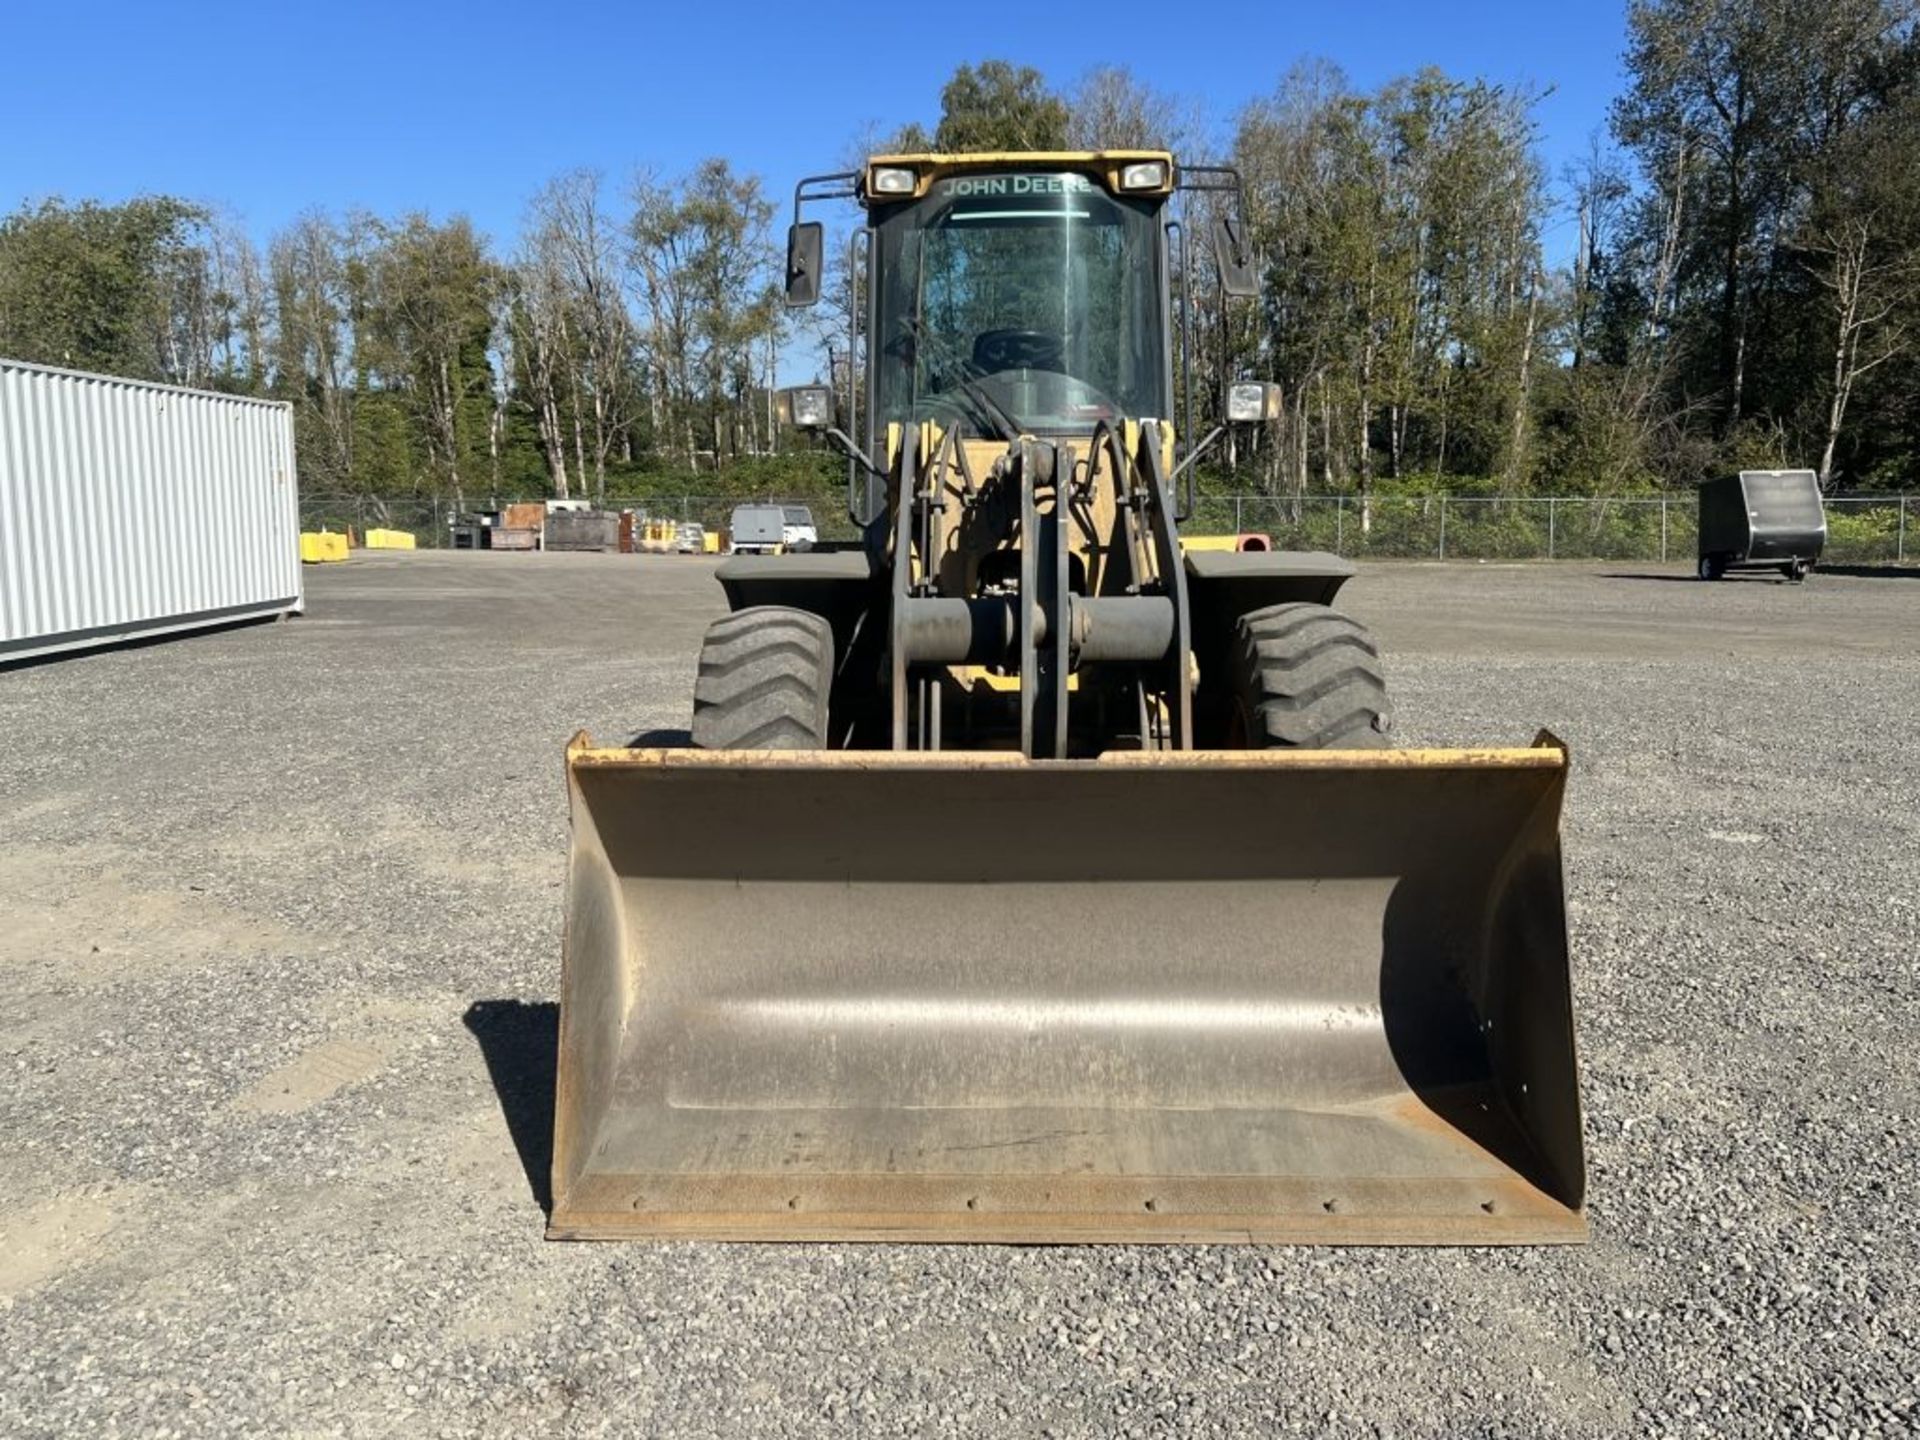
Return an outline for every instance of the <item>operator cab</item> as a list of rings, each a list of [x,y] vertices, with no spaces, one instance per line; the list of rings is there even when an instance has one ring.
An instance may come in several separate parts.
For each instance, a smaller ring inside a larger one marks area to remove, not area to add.
[[[1072,171],[993,170],[940,176],[915,199],[868,206],[878,252],[873,333],[882,362],[874,367],[875,419],[881,424],[932,420],[977,438],[1078,434],[1128,415],[1167,415],[1171,382],[1167,347],[1162,197],[1109,194],[1088,175]]]
[[[786,303],[804,307],[820,300],[826,272],[824,225],[800,217],[810,202],[855,199],[867,213],[848,251],[846,359],[845,428],[832,386],[816,383],[781,392],[784,422],[825,435],[848,456],[849,514],[863,528],[883,514],[889,437],[923,424],[957,441],[1012,444],[1023,437],[1084,447],[1108,430],[1151,419],[1162,425],[1177,479],[1229,423],[1270,419],[1278,411],[1277,386],[1237,381],[1227,387],[1219,426],[1205,436],[1195,432],[1187,236],[1173,197],[1203,191],[1221,292],[1240,298],[1257,292],[1255,268],[1244,241],[1244,202],[1238,172],[1223,166],[1179,166],[1165,150],[874,156],[861,171],[808,177],[797,184],[786,266]]]

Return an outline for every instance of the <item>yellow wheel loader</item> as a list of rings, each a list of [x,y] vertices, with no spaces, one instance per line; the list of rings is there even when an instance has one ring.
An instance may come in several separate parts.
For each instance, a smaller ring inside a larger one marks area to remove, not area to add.
[[[1389,749],[1391,708],[1375,641],[1330,604],[1353,567],[1331,555],[1181,546],[1194,462],[1220,431],[1189,444],[1192,256],[1174,204],[1181,191],[1207,191],[1217,295],[1253,292],[1234,172],[1130,152],[875,157],[861,172],[801,181],[788,246],[789,303],[819,299],[825,241],[806,205],[851,198],[865,211],[850,251],[856,401],[844,427],[825,386],[784,393],[788,423],[828,435],[846,454],[858,549],[729,558],[717,572],[731,611],[708,630],[699,660],[689,749],[568,748],[572,828],[549,1234],[561,1238],[1540,1243],[1583,1239],[1583,1169],[1558,826],[1567,764],[1563,748]],[[1278,391],[1248,382],[1222,396],[1229,422],[1272,419]]]

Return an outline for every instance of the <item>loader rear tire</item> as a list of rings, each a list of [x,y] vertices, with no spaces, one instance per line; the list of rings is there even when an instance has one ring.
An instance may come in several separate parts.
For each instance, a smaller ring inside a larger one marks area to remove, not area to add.
[[[834,644],[830,624],[819,615],[785,607],[764,606],[745,608],[711,624],[706,633],[700,655],[691,732],[693,746],[706,749],[826,749],[829,742],[829,704],[834,668]]]
[[[1329,607],[1313,603],[1286,603],[1250,612],[1236,620],[1232,650],[1237,709],[1234,738],[1246,748],[1364,749],[1386,747],[1393,716],[1377,645],[1366,627]]]

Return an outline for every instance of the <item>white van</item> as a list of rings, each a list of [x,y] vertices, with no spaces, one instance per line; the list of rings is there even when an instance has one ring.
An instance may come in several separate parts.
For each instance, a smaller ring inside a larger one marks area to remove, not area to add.
[[[790,552],[811,550],[818,542],[817,530],[809,509],[804,506],[784,506],[782,531],[784,548]]]
[[[781,506],[751,504],[738,506],[734,509],[730,520],[728,554],[778,554],[785,545],[786,514]]]

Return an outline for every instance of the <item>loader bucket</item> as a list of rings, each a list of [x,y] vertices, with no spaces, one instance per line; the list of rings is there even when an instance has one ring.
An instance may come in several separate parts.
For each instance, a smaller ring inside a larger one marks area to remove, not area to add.
[[[1069,1242],[1543,1243],[1584,1239],[1583,1172],[1558,824],[1567,764],[1563,748],[1437,751],[1154,753],[1041,764],[1004,754],[598,750],[582,735],[568,751],[572,825],[550,1235],[554,1237]]]

